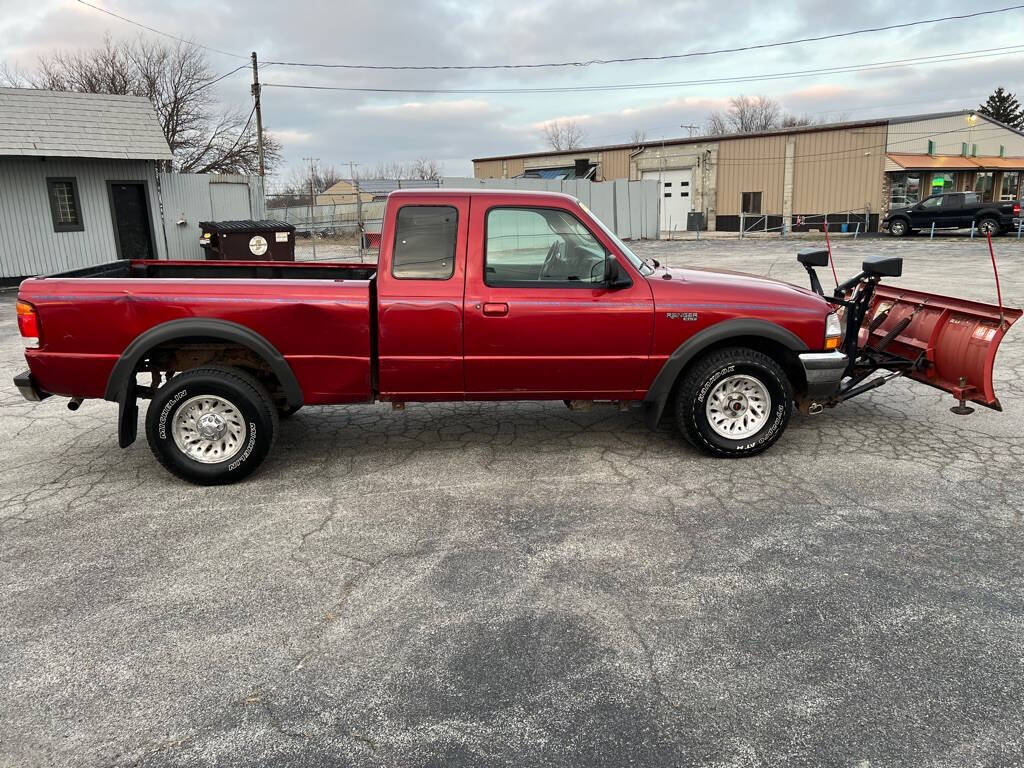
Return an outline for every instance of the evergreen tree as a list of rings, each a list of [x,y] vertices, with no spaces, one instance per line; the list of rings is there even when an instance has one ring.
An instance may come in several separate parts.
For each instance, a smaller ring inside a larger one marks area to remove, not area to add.
[[[988,98],[986,102],[978,107],[980,113],[1012,127],[1019,129],[1024,127],[1024,110],[1014,94],[1006,91],[1000,85]]]

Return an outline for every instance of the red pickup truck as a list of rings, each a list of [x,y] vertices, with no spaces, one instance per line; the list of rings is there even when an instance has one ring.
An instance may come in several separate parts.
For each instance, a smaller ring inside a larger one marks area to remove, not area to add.
[[[22,282],[17,309],[29,370],[14,379],[24,396],[35,401],[53,394],[69,397],[72,410],[85,398],[102,398],[119,403],[119,443],[124,448],[136,439],[139,397],[149,399],[145,431],[155,457],[171,472],[194,483],[229,483],[250,474],[271,450],[280,417],[309,404],[427,401],[555,399],[568,402],[605,400],[639,404],[652,427],[668,408],[684,436],[700,450],[718,456],[749,456],[767,449],[783,434],[795,405],[813,413],[853,395],[841,387],[844,377],[862,389],[866,369],[899,369],[952,391],[951,374],[914,352],[882,353],[865,364],[865,350],[897,322],[906,306],[896,297],[882,310],[878,290],[864,302],[858,324],[876,310],[866,342],[843,330],[838,312],[857,315],[856,293],[873,290],[881,276],[899,274],[899,259],[875,259],[838,299],[765,278],[695,269],[671,269],[641,259],[573,197],[552,193],[445,189],[395,191],[387,203],[378,265],[334,263],[129,261]],[[961,396],[995,408],[990,363],[967,372],[973,381]],[[825,251],[811,250],[800,257],[812,276]],[[1005,328],[984,340],[992,353]]]

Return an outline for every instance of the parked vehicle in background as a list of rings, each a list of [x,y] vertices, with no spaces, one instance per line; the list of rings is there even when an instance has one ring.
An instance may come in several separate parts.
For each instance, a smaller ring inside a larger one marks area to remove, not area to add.
[[[891,210],[882,222],[882,228],[887,229],[892,236],[901,237],[918,230],[930,229],[934,223],[935,229],[955,229],[975,227],[982,233],[995,235],[1015,229],[1021,214],[1021,202],[981,202],[975,192],[959,192],[933,195],[914,205]]]
[[[907,375],[988,407],[999,408],[991,386],[995,348],[1021,312],[876,285],[902,271],[899,257],[869,257],[858,274],[826,299],[813,268],[827,263],[828,251],[816,248],[801,254],[814,291],[765,278],[699,269],[667,268],[639,258],[577,199],[559,193],[447,189],[395,191],[386,206],[378,265],[234,261],[122,261],[77,273],[25,280],[16,309],[30,369],[14,380],[29,401],[63,394],[74,411],[84,398],[102,398],[119,403],[119,443],[124,448],[136,439],[139,397],[151,400],[145,419],[147,437],[156,459],[175,475],[200,484],[230,483],[251,473],[271,450],[280,418],[307,404],[482,400],[561,400],[573,408],[599,400],[638,405],[652,428],[670,412],[685,439],[712,456],[743,457],[761,453],[780,439],[795,407],[814,414],[877,386],[895,375]],[[895,372],[868,380],[880,368]]]

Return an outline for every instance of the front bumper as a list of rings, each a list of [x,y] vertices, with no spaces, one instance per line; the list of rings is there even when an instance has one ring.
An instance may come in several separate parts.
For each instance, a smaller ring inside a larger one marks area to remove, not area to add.
[[[27,400],[35,402],[45,399],[51,394],[39,388],[38,384],[32,375],[29,371],[24,371],[14,377],[14,383],[23,397]]]
[[[803,353],[798,356],[804,371],[807,384],[806,398],[812,401],[825,399],[835,394],[838,390],[848,365],[848,357],[838,351],[818,353]]]

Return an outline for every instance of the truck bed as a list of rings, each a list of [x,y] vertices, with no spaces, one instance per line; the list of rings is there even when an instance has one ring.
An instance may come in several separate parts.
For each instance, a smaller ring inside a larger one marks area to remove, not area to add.
[[[320,262],[290,262],[163,260],[119,260],[102,264],[46,276],[54,278],[167,278],[240,279],[369,280],[376,274],[376,264]]]
[[[103,398],[112,368],[130,343],[157,326],[180,319],[225,321],[250,330],[265,338],[291,366],[308,403],[338,403],[371,400],[372,304],[376,264],[201,261],[121,261],[22,282],[18,296],[36,307],[40,318],[42,348],[25,352],[41,388],[58,395]]]

